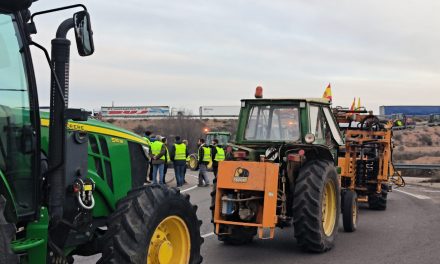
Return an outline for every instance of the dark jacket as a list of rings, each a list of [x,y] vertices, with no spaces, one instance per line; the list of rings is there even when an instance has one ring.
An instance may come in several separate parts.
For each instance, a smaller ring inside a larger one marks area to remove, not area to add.
[[[217,167],[218,165],[218,161],[216,161],[214,160],[217,153],[217,150],[215,145],[212,145],[211,148],[211,155],[213,163],[213,167]]]
[[[156,159],[153,158],[154,155],[150,152],[150,155],[152,162],[153,165],[161,164],[165,164],[165,160],[161,159],[162,156],[166,155],[166,149],[165,144],[163,144],[160,152],[159,155],[156,156]]]
[[[176,150],[175,148],[175,144],[180,144],[183,142],[179,141],[176,141],[172,146],[170,150],[170,155],[171,161],[172,161],[177,165],[184,165],[186,164],[186,160],[179,160],[175,161],[175,154]],[[188,147],[186,147],[186,153],[185,157],[187,157],[189,156]]]

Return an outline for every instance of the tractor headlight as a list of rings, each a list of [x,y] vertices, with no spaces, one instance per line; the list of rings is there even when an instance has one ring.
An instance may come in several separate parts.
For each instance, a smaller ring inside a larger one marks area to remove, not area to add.
[[[309,133],[310,134],[306,134],[305,138],[304,138],[306,143],[311,144],[315,141],[315,136],[313,134]]]

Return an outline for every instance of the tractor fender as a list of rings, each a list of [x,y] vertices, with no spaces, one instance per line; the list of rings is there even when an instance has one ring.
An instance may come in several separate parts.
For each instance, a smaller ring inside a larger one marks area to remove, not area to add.
[[[320,145],[312,145],[308,146],[304,145],[303,147],[307,161],[316,160],[327,160],[332,162],[335,163],[335,158],[332,154],[331,149],[326,146]]]

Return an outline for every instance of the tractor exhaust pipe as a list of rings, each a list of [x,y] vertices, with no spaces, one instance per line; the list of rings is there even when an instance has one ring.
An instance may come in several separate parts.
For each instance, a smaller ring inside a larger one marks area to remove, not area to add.
[[[66,37],[69,30],[74,27],[74,20],[71,18],[65,20],[58,28],[55,39],[52,40],[51,62],[57,76],[51,75],[50,103],[49,147],[48,155],[49,157],[49,166],[52,172],[49,176],[50,189],[49,202],[49,210],[51,218],[55,223],[63,217],[63,208],[65,197],[65,172],[66,142],[66,121],[65,114],[68,106],[69,88],[69,78],[70,48],[71,42]],[[62,86],[58,86],[57,81]]]

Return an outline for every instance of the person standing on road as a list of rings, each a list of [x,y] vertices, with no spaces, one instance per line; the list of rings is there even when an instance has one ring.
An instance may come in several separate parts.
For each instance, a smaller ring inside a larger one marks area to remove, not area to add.
[[[218,166],[219,162],[225,160],[225,153],[224,149],[218,146],[218,139],[213,139],[212,152],[212,156],[213,164],[212,164],[214,176],[217,177],[218,171]]]
[[[150,165],[149,176],[149,182],[153,182],[153,171],[152,167],[153,169],[152,159],[150,159],[150,163],[151,167]],[[150,143],[150,154],[151,152],[151,146],[154,141],[156,141],[156,136],[151,134],[150,135],[148,138]],[[148,130],[146,133],[149,132]]]
[[[172,147],[170,152],[170,156],[174,166],[175,174],[177,185],[177,187],[181,187],[183,184],[184,176],[184,172],[186,165],[186,159],[188,155],[187,147],[186,146],[181,140],[180,136],[176,136],[175,139],[175,143]]]
[[[148,159],[148,168],[147,173],[146,182],[149,183],[152,181],[152,166],[151,159]],[[152,132],[150,131],[145,131],[143,139],[147,142],[150,153],[151,151],[151,140],[150,140]]]
[[[209,186],[209,180],[207,172],[207,168],[208,164],[212,161],[211,154],[211,149],[210,147],[205,145],[205,140],[201,137],[198,142],[199,150],[198,149],[199,173],[199,182],[198,186],[201,187],[205,187]]]
[[[161,140],[165,147],[166,152],[165,156],[164,173],[164,178],[165,180],[168,168],[169,163],[171,162],[170,155],[167,145],[168,141],[167,143],[167,139],[166,137],[162,137],[162,140]]]
[[[162,141],[161,140],[161,136],[157,135],[155,140],[151,145],[151,156],[153,168],[152,176],[153,178],[152,180],[154,184],[157,184],[157,174],[158,172],[160,177],[159,180],[159,184],[165,184],[165,179],[164,168],[166,156],[166,148]]]
[[[187,167],[187,162],[189,162],[190,158],[190,157],[187,153],[187,156],[184,169],[183,176],[183,184],[187,184],[186,177],[185,179],[186,175]],[[187,150],[188,152],[188,140],[184,139],[186,140],[182,140],[182,143],[185,144]]]

